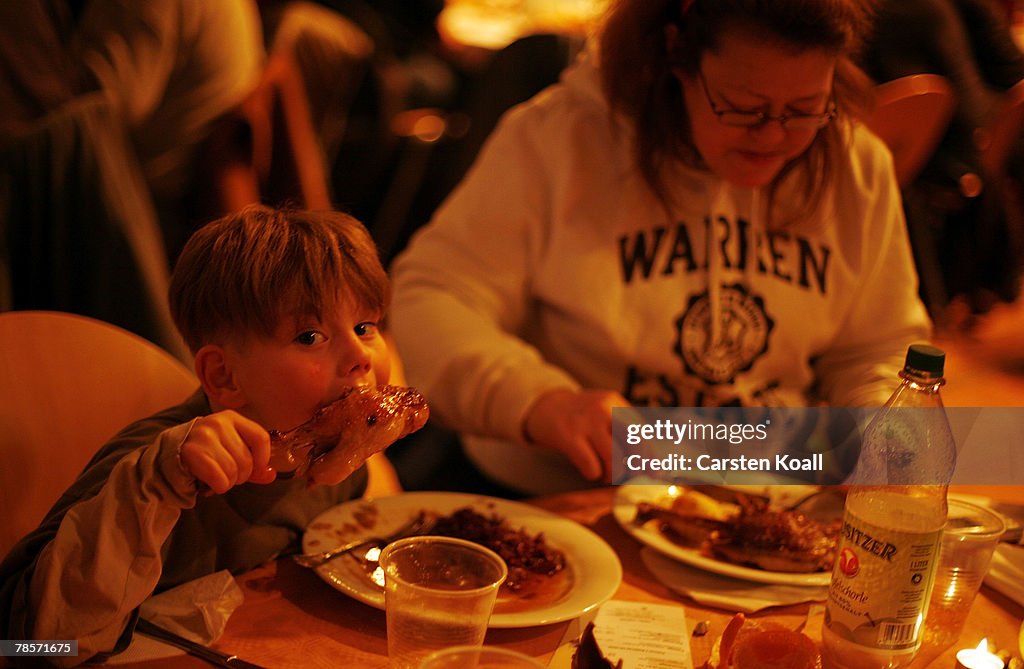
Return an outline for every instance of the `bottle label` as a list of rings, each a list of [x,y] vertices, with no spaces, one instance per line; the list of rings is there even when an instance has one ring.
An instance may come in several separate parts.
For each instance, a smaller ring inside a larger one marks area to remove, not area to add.
[[[853,643],[876,649],[899,650],[919,647],[921,624],[937,566],[939,541],[943,531],[913,532],[894,530],[863,521],[848,510],[844,515],[842,534],[838,556],[833,570],[825,616],[825,624],[832,633]]]

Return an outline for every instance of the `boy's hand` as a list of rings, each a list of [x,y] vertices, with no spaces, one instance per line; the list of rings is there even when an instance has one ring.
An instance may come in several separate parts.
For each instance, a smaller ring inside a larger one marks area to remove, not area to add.
[[[606,483],[611,483],[612,429],[612,407],[629,407],[628,401],[615,391],[556,389],[541,395],[530,408],[524,421],[524,434],[529,441],[538,445],[560,451],[568,457],[585,478],[592,481],[601,480]]]
[[[220,494],[241,483],[269,483],[276,479],[276,472],[268,466],[270,454],[270,434],[257,423],[231,410],[225,410],[197,419],[179,451],[182,467],[189,473],[215,493]]]

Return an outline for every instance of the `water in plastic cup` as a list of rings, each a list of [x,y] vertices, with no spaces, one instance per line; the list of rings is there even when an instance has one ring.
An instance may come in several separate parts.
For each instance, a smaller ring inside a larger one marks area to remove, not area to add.
[[[507,568],[503,560],[494,552],[480,545],[459,539],[434,536],[419,536],[400,540],[388,545],[381,553],[380,564],[384,572],[388,652],[391,666],[396,669],[415,668],[424,657],[433,651],[461,645],[480,646],[483,641],[499,588],[507,576]]]
[[[987,571],[994,551],[1005,528],[1003,518],[989,509],[957,499],[950,499],[948,519],[941,541],[938,567],[924,625],[923,647],[934,651],[947,648],[958,639],[971,607]]]
[[[419,665],[419,669],[544,669],[544,665],[525,654],[502,648],[490,647],[460,646],[434,652],[427,656]]]

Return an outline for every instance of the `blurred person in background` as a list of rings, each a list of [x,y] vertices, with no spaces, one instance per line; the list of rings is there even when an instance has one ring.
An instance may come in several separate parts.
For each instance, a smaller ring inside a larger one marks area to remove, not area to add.
[[[173,258],[191,231],[191,223],[183,220],[182,204],[190,188],[197,152],[216,120],[241,102],[257,83],[265,59],[258,9],[254,0],[156,0],[138,3],[133,0],[35,0],[24,3],[4,3],[0,13],[0,51],[4,75],[0,80],[0,143],[10,141],[31,128],[32,123],[86,92],[100,89],[108,98],[126,128],[162,223],[168,255]]]
[[[866,72],[879,83],[923,72],[945,76],[954,88],[957,104],[952,124],[927,171],[926,178],[957,180],[964,171],[978,172],[978,148],[975,141],[975,132],[990,123],[1001,95],[1024,78],[1024,54],[1015,43],[1004,9],[994,0],[883,0],[878,7],[874,30],[866,45],[862,62]]]
[[[1017,229],[1021,217],[1020,204],[986,181],[981,167],[982,131],[994,122],[1003,95],[1024,78],[1024,54],[1015,42],[1005,5],[997,0],[882,0],[877,9],[876,27],[864,50],[862,64],[868,74],[880,83],[924,72],[947,77],[956,97],[956,106],[949,128],[919,177],[905,191],[908,216],[924,216],[939,238],[942,275],[950,297],[964,296],[970,312],[987,312],[997,300],[1012,302],[1018,295],[1022,260],[1013,240],[1024,239],[1024,230]],[[1019,190],[1024,176],[1024,141],[1019,140],[1006,165]]]
[[[255,84],[262,68],[263,50],[254,0],[156,0],[148,3],[125,0],[33,0],[21,3],[0,3],[0,309],[52,309],[88,315],[138,333],[184,359],[188,355],[171,322],[165,301],[170,262],[194,226],[187,201],[197,175],[198,151],[217,118],[239,103]]]
[[[861,1],[621,0],[613,4],[597,38],[559,84],[506,114],[459,186],[393,265],[395,292],[390,322],[411,382],[425,392],[438,418],[462,432],[468,457],[490,480],[524,493],[543,494],[607,482],[611,477],[611,410],[622,406],[799,406],[823,401],[839,407],[881,405],[908,344],[927,336],[930,322],[921,303],[890,154],[857,120],[871,83],[850,60],[870,27]]]

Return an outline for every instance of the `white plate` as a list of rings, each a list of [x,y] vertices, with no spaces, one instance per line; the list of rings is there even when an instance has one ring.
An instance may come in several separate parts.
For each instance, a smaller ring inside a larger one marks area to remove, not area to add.
[[[661,484],[629,484],[618,487],[614,498],[613,515],[624,530],[642,543],[668,556],[691,566],[734,578],[760,583],[815,586],[829,585],[832,572],[800,573],[776,572],[741,566],[702,555],[698,549],[685,547],[671,541],[650,524],[635,525],[636,506],[640,502],[656,503],[671,495],[670,486]],[[767,487],[752,491],[763,494],[768,494],[778,491],[795,500],[813,491],[815,486],[772,486],[770,491]]]
[[[515,529],[521,528],[534,535],[543,531],[547,544],[564,552],[573,581],[567,593],[555,602],[515,612],[494,612],[490,621],[491,628],[517,628],[543,625],[576,618],[600,605],[616,592],[622,580],[622,568],[616,554],[603,539],[576,522],[530,505],[497,498],[469,494],[441,492],[409,492],[391,497],[355,500],[330,508],[314,519],[303,536],[303,550],[308,553],[323,551],[356,538],[385,535],[395,530],[422,510],[446,514],[467,506],[484,515],[499,514]],[[321,578],[342,592],[379,609],[384,609],[384,594],[382,588],[369,579],[356,560],[344,556],[315,569]],[[374,515],[375,520],[370,528],[367,517]]]

